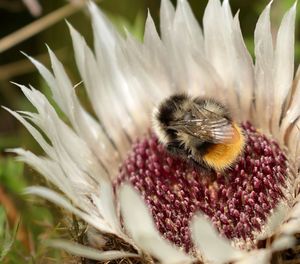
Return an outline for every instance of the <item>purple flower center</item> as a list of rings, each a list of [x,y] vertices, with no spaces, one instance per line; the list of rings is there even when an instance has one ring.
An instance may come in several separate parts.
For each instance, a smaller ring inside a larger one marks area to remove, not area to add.
[[[218,173],[211,171],[207,172],[196,168],[186,161],[171,155],[165,151],[164,146],[159,143],[155,135],[150,134],[136,141],[120,169],[116,184],[118,185],[125,181],[129,181],[141,194],[152,213],[156,226],[163,236],[180,247],[184,248],[187,252],[191,250],[192,246],[189,223],[194,213],[200,210],[208,216],[221,234],[230,239],[236,238],[245,240],[253,237],[253,233],[260,230],[268,215],[283,196],[282,189],[285,185],[287,170],[287,159],[277,143],[259,132],[248,122],[242,125],[246,141],[246,145],[243,153],[238,159],[234,166],[222,173]]]

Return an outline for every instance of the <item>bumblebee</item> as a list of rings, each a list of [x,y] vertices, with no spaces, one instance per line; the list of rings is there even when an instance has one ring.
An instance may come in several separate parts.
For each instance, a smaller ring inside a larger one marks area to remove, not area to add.
[[[220,172],[232,166],[243,151],[245,140],[241,127],[237,123],[233,121],[229,112],[225,106],[213,99],[207,99],[199,97],[194,98],[185,94],[174,94],[163,101],[153,112],[153,129],[159,140],[165,147],[168,152],[174,155],[195,163],[201,167],[208,169],[212,169]]]

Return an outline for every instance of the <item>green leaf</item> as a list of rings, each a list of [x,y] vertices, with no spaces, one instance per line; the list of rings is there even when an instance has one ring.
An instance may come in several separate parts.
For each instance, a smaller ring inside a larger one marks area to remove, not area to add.
[[[23,175],[24,168],[24,164],[21,162],[16,161],[14,157],[8,157],[8,158],[0,160],[0,181],[3,186],[10,192],[15,193],[20,193],[26,185]]]
[[[3,226],[4,227],[4,231],[3,236],[1,239],[3,241],[0,250],[0,261],[3,261],[6,255],[8,254],[12,247],[16,239],[16,237],[19,226],[20,221],[18,221],[14,228],[13,232],[10,231],[8,222],[6,217],[5,217],[6,219]],[[5,210],[3,209],[2,209],[3,211]]]
[[[5,225],[7,220],[6,218],[6,214],[4,209],[1,205],[0,207],[0,240],[3,240],[1,239],[4,235],[5,229]]]

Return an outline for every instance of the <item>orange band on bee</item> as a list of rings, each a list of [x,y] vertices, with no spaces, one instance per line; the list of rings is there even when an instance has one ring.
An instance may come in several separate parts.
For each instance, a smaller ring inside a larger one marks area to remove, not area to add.
[[[242,153],[245,143],[244,135],[243,134],[241,129],[237,124],[233,123],[234,133],[234,135],[231,140],[228,141],[228,143],[216,144],[212,145],[207,151],[207,153],[203,156],[203,160],[210,166],[215,168],[220,171],[222,171],[230,167],[241,153]]]

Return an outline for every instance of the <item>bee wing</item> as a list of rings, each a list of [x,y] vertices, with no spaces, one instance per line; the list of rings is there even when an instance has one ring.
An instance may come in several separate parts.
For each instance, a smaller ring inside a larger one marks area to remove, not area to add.
[[[218,121],[204,120],[195,120],[195,122],[187,122],[184,124],[180,124],[182,128],[182,130],[191,135],[198,138],[208,142],[215,143],[224,143],[229,141],[233,138],[234,134],[234,130],[231,124],[224,117],[224,120],[222,119]]]
[[[225,143],[231,141],[231,140],[234,136],[234,129],[232,125],[227,119],[223,118],[218,122],[214,123],[210,123],[207,125],[207,129],[211,132],[212,143]]]
[[[234,128],[229,120],[219,115],[204,108],[197,107],[196,112],[193,111],[193,116],[189,119],[176,121],[171,124],[170,127],[172,129],[180,130],[190,135],[201,139],[205,142],[218,143],[225,143],[230,141],[234,136]]]

